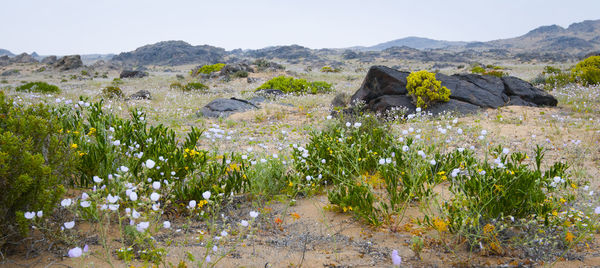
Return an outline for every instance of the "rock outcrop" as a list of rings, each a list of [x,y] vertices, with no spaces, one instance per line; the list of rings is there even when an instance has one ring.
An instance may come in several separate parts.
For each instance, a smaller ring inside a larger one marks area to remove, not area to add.
[[[112,61],[118,61],[127,66],[144,65],[179,65],[195,63],[204,64],[213,64],[223,62],[226,55],[225,49],[207,45],[197,46],[193,46],[183,41],[166,41],[140,47],[134,51],[122,53],[112,58]]]
[[[127,100],[148,100],[152,99],[151,94],[148,90],[140,90],[130,96]]]
[[[461,113],[471,113],[483,108],[496,108],[508,105],[535,106],[557,106],[557,100],[546,92],[534,87],[529,83],[518,78],[509,76],[501,77],[471,74],[457,74],[449,76],[437,73],[435,78],[440,81],[442,85],[451,90],[450,102],[433,104],[428,110],[434,114],[438,114],[444,111],[453,111]],[[410,73],[396,70],[383,66],[374,66],[370,68],[361,86],[350,99],[353,104],[359,101],[364,102],[369,110],[382,113],[394,107],[406,107],[410,112],[414,112],[416,108],[412,102],[412,98],[408,94],[406,87],[406,79]]]
[[[249,101],[235,98],[226,99],[224,98],[220,98],[212,101],[205,106],[198,112],[198,116],[213,117],[213,118],[222,117],[227,117],[232,114],[258,108],[256,105]]]
[[[138,70],[123,70],[120,74],[120,78],[142,78],[148,76],[148,73],[144,71]]]
[[[61,71],[66,71],[78,68],[83,66],[83,63],[80,55],[70,55],[68,56],[64,56],[57,60],[52,66],[57,69]]]

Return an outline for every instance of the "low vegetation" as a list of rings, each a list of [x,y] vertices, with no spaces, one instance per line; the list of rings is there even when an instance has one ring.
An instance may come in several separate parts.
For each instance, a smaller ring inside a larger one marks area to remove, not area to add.
[[[285,93],[302,94],[306,93],[313,94],[324,93],[332,91],[332,85],[326,82],[322,81],[309,82],[304,79],[298,79],[291,77],[282,76],[278,76],[264,83],[255,90],[268,89],[275,89],[280,90]]]
[[[424,70],[411,73],[407,78],[407,87],[408,93],[413,99],[413,101],[416,106],[424,109],[430,106],[436,102],[448,102],[451,93],[449,89],[441,85],[441,81],[439,81],[435,78],[435,74]]]
[[[17,87],[16,86],[16,91],[25,91],[29,92],[46,93],[60,93],[60,88],[54,85],[49,84],[45,82],[29,82],[25,84]]]

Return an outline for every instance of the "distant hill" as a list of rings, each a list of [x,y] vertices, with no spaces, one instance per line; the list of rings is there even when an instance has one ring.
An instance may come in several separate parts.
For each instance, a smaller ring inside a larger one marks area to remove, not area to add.
[[[457,41],[452,41],[436,40],[427,38],[415,37],[407,37],[382,43],[369,47],[365,47],[360,50],[370,50],[379,51],[384,50],[388,48],[395,47],[406,47],[423,50],[424,49],[437,49],[456,46],[464,46],[469,42]]]
[[[4,55],[11,57],[15,56],[15,54],[14,54],[8,50],[4,49],[0,49],[0,56],[6,56]]]
[[[165,41],[143,46],[131,52],[120,53],[112,58],[113,61],[119,61],[126,65],[179,65],[195,63],[206,64],[212,64],[222,62],[224,57],[227,55],[225,49],[206,45],[198,46],[194,46],[182,41]]]

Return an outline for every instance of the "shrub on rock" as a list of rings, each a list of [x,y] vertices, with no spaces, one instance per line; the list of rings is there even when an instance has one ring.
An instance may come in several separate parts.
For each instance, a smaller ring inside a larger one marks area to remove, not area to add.
[[[439,81],[435,78],[435,74],[429,72],[425,70],[411,73],[407,78],[407,87],[408,93],[413,99],[413,101],[417,107],[426,108],[436,102],[448,102],[451,93],[449,89],[441,85],[441,81]]]
[[[216,63],[218,64],[206,65],[202,66],[199,68],[192,70],[192,75],[195,76],[199,75],[200,74],[210,74],[214,72],[220,71],[226,65],[223,63]]]

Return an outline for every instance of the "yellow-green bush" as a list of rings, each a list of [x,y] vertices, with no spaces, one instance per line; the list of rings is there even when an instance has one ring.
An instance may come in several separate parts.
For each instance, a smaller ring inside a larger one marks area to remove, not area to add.
[[[340,69],[331,67],[329,66],[326,66],[322,67],[320,71],[323,72],[336,72],[334,73],[340,72]]]
[[[194,70],[192,71],[192,75],[197,76],[195,75],[204,74],[208,74],[219,71],[226,65],[223,63],[216,63],[218,64],[206,65],[205,65],[196,70]]]
[[[102,95],[107,98],[111,99],[116,98],[120,98],[124,97],[124,95],[122,91],[119,87],[115,86],[109,86],[102,89]]]
[[[16,91],[27,91],[31,92],[50,93],[58,93],[61,91],[60,90],[57,86],[49,84],[45,82],[29,82],[16,88]]]
[[[591,85],[600,84],[600,56],[592,56],[583,60],[576,65],[571,71],[571,79],[576,82],[581,82],[584,86]]]
[[[328,92],[332,90],[332,85],[323,81],[308,82],[304,79],[296,79],[292,77],[278,76],[266,82],[255,90],[268,89],[275,89],[283,91],[285,93],[297,93],[295,94],[307,93],[314,94]]]
[[[439,81],[435,78],[435,74],[429,72],[425,70],[411,73],[407,78],[407,89],[409,94],[413,99],[413,101],[417,107],[426,108],[430,105],[436,102],[448,102],[451,92],[448,88],[441,86],[441,81]]]

